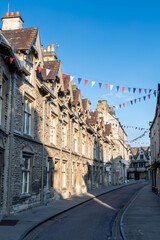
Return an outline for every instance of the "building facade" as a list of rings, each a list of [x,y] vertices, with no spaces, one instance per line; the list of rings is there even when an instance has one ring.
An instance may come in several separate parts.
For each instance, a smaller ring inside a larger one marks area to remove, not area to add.
[[[160,92],[159,94],[160,88],[160,84],[158,84],[158,91],[156,108],[155,115],[153,120],[154,121],[150,123],[150,138],[151,154],[151,158],[152,176],[152,190],[157,193],[160,194],[160,127],[159,129],[160,121],[159,117],[160,115]]]
[[[39,32],[39,28],[23,28],[23,20],[18,11],[15,15],[7,15],[2,18],[3,25],[0,34],[0,215],[11,214],[20,211],[42,204],[46,204],[54,199],[67,198],[73,195],[83,193],[91,189],[96,188],[106,187],[112,184],[121,184],[125,182],[127,176],[126,173],[129,157],[128,150],[126,143],[126,135],[119,122],[113,115],[109,113],[109,107],[102,115],[99,102],[98,107],[99,111],[91,112],[90,107],[91,103],[89,99],[82,99],[80,91],[76,85],[71,83],[71,77],[62,74],[61,61],[58,59],[54,49],[54,45],[48,45],[47,49],[42,50]],[[112,121],[112,125],[107,122]]]
[[[140,148],[131,148],[131,153],[130,157],[131,161],[130,165],[128,169],[128,179],[135,180],[151,180],[151,160],[150,151],[150,147],[142,147]]]

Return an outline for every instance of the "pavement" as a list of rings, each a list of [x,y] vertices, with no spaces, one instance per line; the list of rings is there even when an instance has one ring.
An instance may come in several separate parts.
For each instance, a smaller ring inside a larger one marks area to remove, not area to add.
[[[98,189],[93,190],[88,193],[83,194],[78,196],[74,196],[68,199],[55,200],[45,206],[39,206],[29,210],[17,213],[11,216],[6,217],[2,219],[7,221],[7,226],[0,226],[0,239],[7,240],[22,240],[28,233],[41,224],[54,217],[88,201],[104,194],[126,186],[130,184],[134,184],[137,182],[132,182],[116,186],[110,186],[106,188]],[[136,240],[143,239],[147,240],[148,239],[153,240],[160,239],[160,199],[158,196],[151,192],[151,186],[146,186],[131,202],[125,210],[121,218],[121,231],[124,239]],[[13,224],[14,226],[9,226],[8,222],[9,223]],[[157,237],[159,233],[159,239]],[[16,224],[14,225],[14,220]]]
[[[123,237],[124,240],[159,240],[160,238],[160,197],[159,197],[154,193],[153,193],[151,188],[151,184],[149,184],[142,189],[130,203],[123,213],[121,217],[120,226],[121,224],[121,230]]]

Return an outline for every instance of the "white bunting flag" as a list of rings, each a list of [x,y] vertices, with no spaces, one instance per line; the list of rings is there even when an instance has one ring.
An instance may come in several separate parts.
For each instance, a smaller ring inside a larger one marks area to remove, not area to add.
[[[110,85],[110,89],[112,92],[113,86],[113,85]]]
[[[95,82],[96,81],[92,81],[92,88],[94,86]]]
[[[50,72],[50,70],[48,69],[46,69],[46,73],[47,77]]]
[[[70,76],[70,80],[71,82],[74,78],[74,76]]]

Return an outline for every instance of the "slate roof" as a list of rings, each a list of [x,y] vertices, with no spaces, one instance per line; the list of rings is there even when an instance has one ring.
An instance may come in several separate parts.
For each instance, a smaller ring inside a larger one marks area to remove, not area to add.
[[[68,92],[67,91],[67,89],[69,85],[70,80],[70,76],[68,75],[63,78],[64,86],[64,93]]]
[[[97,124],[98,112],[91,112],[90,114],[91,118],[86,119],[87,123],[91,124],[89,125],[93,125]]]
[[[87,106],[88,99],[82,99],[83,110],[85,111]]]
[[[77,105],[80,92],[80,90],[78,89],[76,90],[72,90],[73,92],[73,100],[72,105]]]
[[[34,28],[36,27],[32,28],[26,28],[14,30],[5,30],[1,31],[4,36],[9,42],[12,46],[15,51],[15,49],[20,50],[26,50],[30,49],[30,47],[33,41],[37,34],[38,30],[38,28]]]
[[[41,69],[42,76],[44,80],[54,80],[55,78],[55,72],[58,72],[59,70],[60,65],[61,61],[59,60],[55,60],[57,61],[48,61],[44,62],[44,65],[42,71]],[[46,69],[47,69],[51,70],[47,76],[46,74]]]
[[[149,148],[150,147],[141,147],[137,148],[135,147],[131,147],[131,151],[134,158],[136,160],[141,152],[142,150],[147,160],[148,159],[149,161],[149,150],[148,152]]]
[[[105,129],[104,134],[105,136],[109,136],[111,131],[111,125],[105,125]]]

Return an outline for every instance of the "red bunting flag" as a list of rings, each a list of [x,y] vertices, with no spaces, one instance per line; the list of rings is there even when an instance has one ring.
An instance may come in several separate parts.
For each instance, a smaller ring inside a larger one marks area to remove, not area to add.
[[[149,100],[150,98],[150,93],[148,96]]]
[[[122,87],[122,92],[124,92],[125,88],[126,87]]]
[[[139,94],[141,94],[141,90],[143,89],[139,89]]]
[[[123,107],[125,107],[125,103],[123,103]]]
[[[135,104],[137,100],[138,99],[134,99]]]
[[[104,108],[101,109],[104,110]]]
[[[85,79],[85,86],[88,82],[89,81]]]
[[[108,84],[105,84],[106,89],[107,91],[108,85]]]
[[[66,77],[68,75],[64,74],[62,75],[62,79]]]
[[[15,58],[9,57],[10,63],[11,65],[12,63],[14,59]]]
[[[40,73],[42,69],[39,65],[38,68],[39,73]]]

